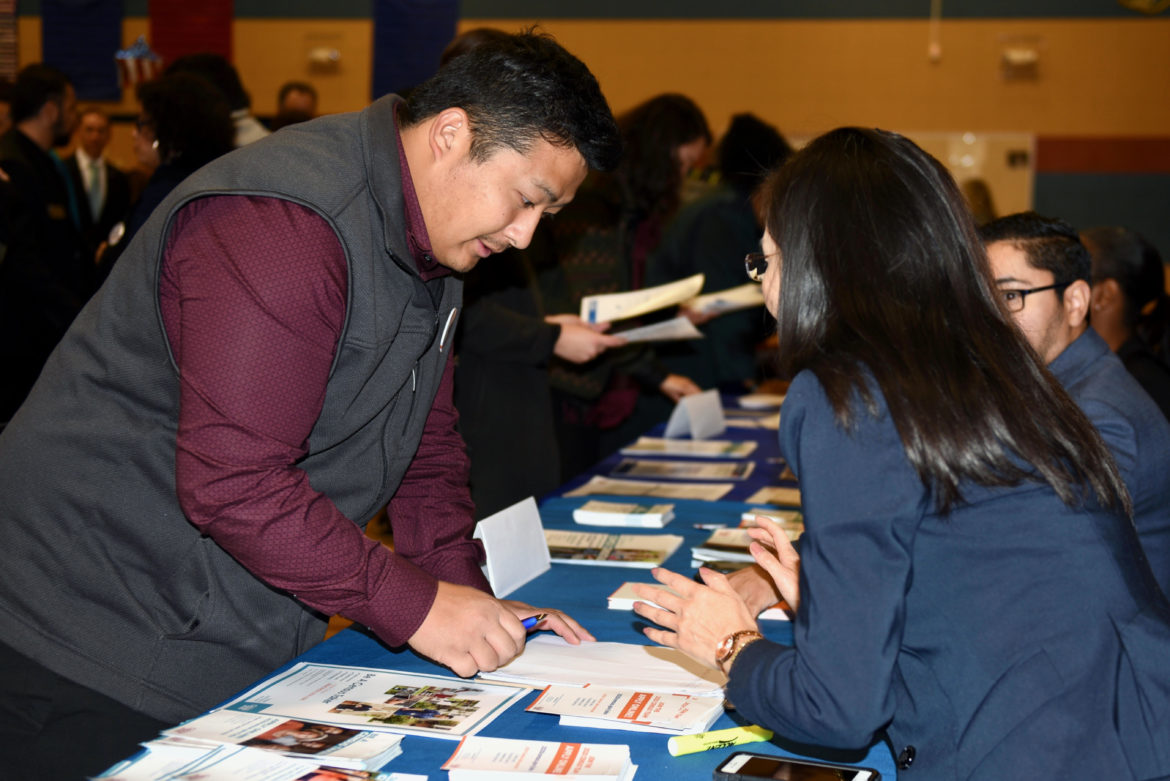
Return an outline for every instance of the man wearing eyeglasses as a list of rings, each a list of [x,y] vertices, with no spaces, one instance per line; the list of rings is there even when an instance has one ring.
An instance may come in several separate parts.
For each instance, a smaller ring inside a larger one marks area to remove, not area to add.
[[[1000,218],[980,228],[995,281],[1005,308],[1040,357],[1098,429],[1111,450],[1133,499],[1134,519],[1151,568],[1164,593],[1170,594],[1170,426],[1157,406],[1093,329],[1088,328],[1091,259],[1076,230],[1065,222],[1028,212]]]

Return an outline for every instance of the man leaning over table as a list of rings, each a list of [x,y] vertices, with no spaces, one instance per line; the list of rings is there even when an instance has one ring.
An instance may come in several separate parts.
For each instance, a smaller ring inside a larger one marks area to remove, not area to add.
[[[492,253],[527,245],[538,221],[568,204],[589,168],[609,169],[621,153],[616,124],[588,68],[546,36],[523,33],[459,57],[403,100],[388,95],[362,111],[300,124],[217,160],[189,178],[159,207],[54,353],[29,398],[0,437],[0,513],[5,529],[0,568],[0,754],[57,779],[98,772],[162,729],[207,709],[323,639],[328,614],[341,614],[369,627],[390,646],[408,646],[463,676],[504,665],[524,648],[522,618],[545,610],[495,599],[480,571],[482,549],[472,539],[465,450],[455,428],[450,356],[464,273]],[[388,505],[396,551],[365,538],[359,525]],[[573,620],[553,610],[543,624],[572,642],[591,636]]]
[[[1008,311],[1031,345],[1094,424],[1113,453],[1133,501],[1135,524],[1144,550],[1163,592],[1170,595],[1170,423],[1117,357],[1089,325],[1091,257],[1075,229],[1063,221],[1027,212],[1002,217],[980,228],[995,279]]]

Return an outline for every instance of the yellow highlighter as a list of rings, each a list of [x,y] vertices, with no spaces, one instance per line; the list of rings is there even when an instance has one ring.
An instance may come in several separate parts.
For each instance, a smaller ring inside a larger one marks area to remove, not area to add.
[[[672,757],[701,751],[724,748],[747,743],[769,741],[773,735],[772,731],[753,725],[743,727],[737,727],[688,735],[673,736],[668,739],[668,750]]]

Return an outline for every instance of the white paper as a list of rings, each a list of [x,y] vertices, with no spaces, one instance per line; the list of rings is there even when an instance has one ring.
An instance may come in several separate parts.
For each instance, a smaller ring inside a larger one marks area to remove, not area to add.
[[[586,296],[581,300],[580,318],[588,323],[609,322],[634,317],[678,304],[697,295],[702,288],[705,277],[700,273],[684,279],[654,287],[619,293]]]
[[[605,781],[627,781],[632,778],[637,766],[631,764],[628,745],[585,744],[483,737],[471,737],[461,742],[454,753],[442,766],[451,781],[511,781],[516,778],[537,777],[579,777]]]
[[[683,302],[682,306],[703,314],[719,314],[762,306],[765,302],[761,284],[749,283],[720,291],[701,295],[687,301]]]
[[[756,464],[751,461],[722,461],[714,462],[632,459],[622,459],[611,474],[617,475],[654,478],[720,480],[743,480],[750,476]]]
[[[619,451],[624,455],[666,455],[703,458],[727,458],[732,459],[747,458],[757,449],[757,443],[753,441],[701,440],[670,439],[644,436]]]
[[[778,408],[781,406],[785,398],[785,394],[762,393],[744,394],[736,399],[737,403],[743,408],[749,410],[771,409]]]
[[[588,482],[573,490],[565,493],[564,497],[579,497],[597,494],[627,496],[642,496],[673,499],[693,499],[711,501],[720,500],[735,487],[733,483],[713,483],[703,484],[676,482],[668,483],[634,480],[623,480],[594,475]]]
[[[676,341],[702,338],[705,336],[686,318],[681,316],[672,319],[612,333],[621,337],[630,343],[668,341]]]
[[[717,390],[713,389],[703,392],[682,397],[676,405],[666,426],[664,434],[665,438],[680,438],[689,435],[695,440],[708,439],[722,434],[726,429],[720,397]]]
[[[678,650],[659,646],[645,646],[622,643],[586,641],[574,646],[554,635],[539,635],[529,640],[523,653],[507,665],[493,672],[480,673],[478,678],[520,683],[542,687],[553,684],[583,686],[587,684],[650,691],[710,696],[720,694],[727,677],[694,661]]]
[[[483,541],[485,552],[485,563],[482,568],[497,598],[502,598],[550,569],[550,562],[544,538],[541,518],[534,497],[529,497],[478,522],[473,536]]]

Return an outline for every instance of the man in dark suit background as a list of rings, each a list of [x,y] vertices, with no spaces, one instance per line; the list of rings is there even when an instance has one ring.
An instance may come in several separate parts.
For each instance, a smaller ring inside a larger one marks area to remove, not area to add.
[[[130,190],[128,176],[102,155],[110,139],[110,119],[100,108],[87,108],[81,115],[77,136],[78,148],[65,162],[78,197],[81,228],[91,255],[108,236],[112,227],[126,217],[129,208]]]

